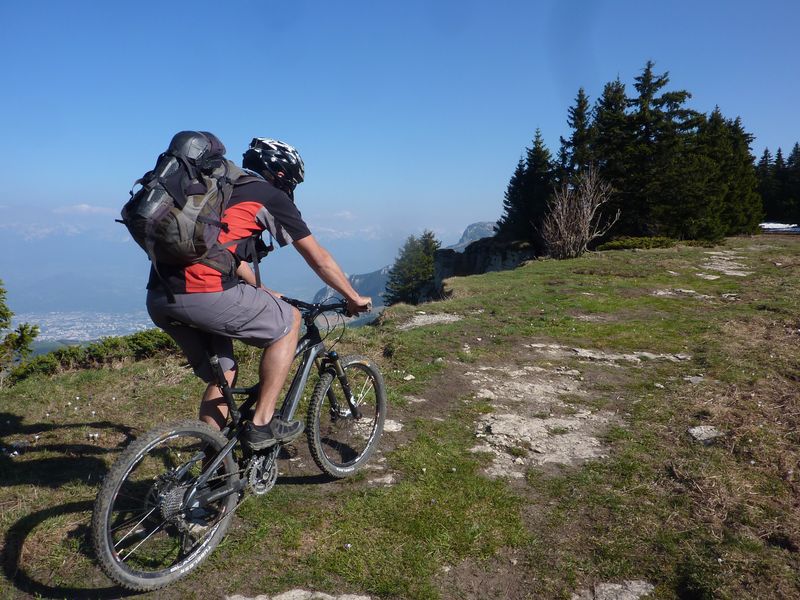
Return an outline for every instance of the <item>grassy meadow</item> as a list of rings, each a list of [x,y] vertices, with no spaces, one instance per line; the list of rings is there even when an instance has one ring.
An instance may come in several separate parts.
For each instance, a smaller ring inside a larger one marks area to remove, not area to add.
[[[142,596],[149,598],[223,598],[227,595],[275,595],[294,588],[386,598],[565,598],[602,582],[645,581],[655,586],[651,598],[800,598],[800,235],[732,238],[713,248],[693,246],[597,252],[570,261],[536,260],[512,271],[449,280],[449,298],[417,307],[393,306],[374,325],[348,330],[337,351],[367,355],[380,364],[389,390],[389,419],[399,426],[385,433],[371,468],[348,480],[334,481],[319,475],[301,438],[286,450],[276,488],[263,497],[249,496],[238,511],[227,538],[200,570],[170,588]],[[158,423],[194,416],[202,386],[178,355],[29,378],[0,391],[0,598],[119,598],[127,593],[113,586],[95,564],[88,535],[91,508],[99,481],[126,443]],[[506,449],[523,473],[522,477],[489,477],[492,454],[474,451],[478,420],[499,412],[504,400],[476,390],[469,374],[509,366],[543,373],[580,373],[580,393],[559,395],[563,414],[601,413],[610,417],[598,437],[603,456],[592,460],[542,464],[531,446]],[[594,360],[572,348],[622,354],[638,352],[681,359]],[[420,312],[460,316],[458,321],[400,329]],[[692,439],[686,430],[697,425],[715,426],[723,435],[707,446]],[[258,352],[239,347],[243,382],[255,379]],[[535,350],[548,345],[565,349],[556,355]]]

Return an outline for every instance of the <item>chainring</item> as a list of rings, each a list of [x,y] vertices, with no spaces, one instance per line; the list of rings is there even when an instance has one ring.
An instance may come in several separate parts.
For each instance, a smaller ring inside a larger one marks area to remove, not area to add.
[[[248,485],[251,491],[256,495],[263,495],[269,492],[275,484],[277,477],[277,469],[276,452],[271,452],[267,455],[257,455],[252,459],[248,468]]]

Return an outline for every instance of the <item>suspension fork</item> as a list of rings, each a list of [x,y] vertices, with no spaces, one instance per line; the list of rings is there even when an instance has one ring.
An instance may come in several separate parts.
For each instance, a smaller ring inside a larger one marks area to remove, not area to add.
[[[355,419],[360,419],[362,414],[354,399],[349,382],[340,361],[337,351],[330,351],[325,362],[331,365],[336,376],[341,386],[350,409],[351,413]],[[327,391],[327,396],[332,405],[335,406],[337,401],[332,385]]]

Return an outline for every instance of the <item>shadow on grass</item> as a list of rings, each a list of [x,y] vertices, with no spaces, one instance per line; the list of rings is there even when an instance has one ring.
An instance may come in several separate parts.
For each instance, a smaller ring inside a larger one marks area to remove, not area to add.
[[[33,576],[20,569],[20,560],[25,540],[35,529],[48,520],[64,515],[84,513],[92,509],[92,501],[81,501],[53,507],[27,515],[18,521],[8,529],[5,536],[2,566],[6,578],[20,591],[31,595],[52,598],[67,598],[79,600],[119,598],[135,594],[116,586],[105,588],[85,588],[52,586],[36,580]],[[69,536],[78,538],[82,553],[90,546],[88,524],[84,524]]]
[[[276,483],[277,486],[284,485],[310,485],[331,483],[339,481],[339,480],[325,473],[319,473],[321,474],[309,475],[283,476],[278,477]]]
[[[23,425],[21,416],[8,413],[0,413],[0,471],[0,486],[29,485],[57,488],[71,481],[91,482],[100,480],[106,470],[106,464],[98,456],[119,452],[123,447],[127,446],[134,437],[132,428],[107,421],[59,425],[48,423],[40,423]],[[125,441],[118,446],[108,448],[91,444],[76,443],[54,444],[49,443],[41,444],[26,442],[18,442],[7,445],[3,443],[3,436],[10,434],[31,436],[58,430],[88,427],[97,430],[112,430],[125,436]],[[14,460],[16,454],[23,455],[32,455],[45,453],[62,455],[36,459]]]

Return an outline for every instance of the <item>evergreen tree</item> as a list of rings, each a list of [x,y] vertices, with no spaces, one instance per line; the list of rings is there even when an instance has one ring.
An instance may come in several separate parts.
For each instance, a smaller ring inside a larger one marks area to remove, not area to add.
[[[609,206],[612,212],[621,211],[626,203],[623,196],[625,188],[624,181],[629,171],[626,162],[633,132],[628,124],[629,118],[626,112],[627,100],[624,84],[618,79],[605,84],[603,91],[594,108],[594,120],[592,125],[591,146],[591,158],[597,168],[600,178],[610,184],[614,192],[609,201]]]
[[[785,191],[787,212],[788,220],[794,223],[800,223],[800,143],[795,143],[792,150],[787,159],[786,164]]]
[[[560,136],[560,145],[557,157],[553,163],[553,175],[552,177],[554,186],[557,190],[564,184],[570,181],[570,175],[568,142],[563,136]]]
[[[525,178],[525,172],[526,168],[524,159],[520,158],[517,166],[510,180],[505,193],[503,205],[504,209],[504,213],[495,225],[495,232],[498,236],[505,237],[514,237],[514,232],[518,223],[522,220],[521,213],[524,204],[523,189],[523,182]]]
[[[0,279],[0,384],[7,369],[20,360],[27,358],[32,350],[31,346],[33,341],[37,336],[39,332],[38,326],[25,323],[20,324],[15,330],[9,331],[13,314],[6,304],[6,291]]]
[[[591,127],[591,112],[589,98],[586,94],[584,88],[580,87],[575,100],[575,105],[569,108],[567,122],[572,131],[568,140],[561,138],[562,147],[564,148],[567,160],[567,165],[570,175],[587,168],[591,162],[591,144],[593,131]]]
[[[507,190],[504,205],[505,212],[497,224],[497,235],[500,239],[529,241],[537,251],[543,252],[545,248],[540,232],[541,226],[553,188],[554,171],[550,152],[546,147],[540,132],[537,128],[532,147],[527,149],[524,164],[519,163]]]
[[[775,159],[773,165],[773,179],[775,187],[775,194],[773,207],[774,213],[773,219],[780,222],[785,222],[791,219],[793,208],[790,197],[789,174],[786,163],[784,159],[782,149],[779,147],[776,152]]]
[[[385,298],[385,302],[387,306],[401,302],[412,304],[417,304],[431,297],[434,292],[434,255],[441,245],[432,232],[427,230],[419,237],[409,236],[389,272]]]
[[[669,153],[659,157],[659,163],[665,171],[662,181],[669,181],[671,185],[658,189],[652,189],[651,194],[658,195],[658,203],[650,207],[650,214],[658,234],[677,238],[717,240],[724,235],[726,228],[722,216],[722,211],[727,185],[716,157],[726,151],[727,141],[724,120],[719,116],[703,123],[699,135],[679,137],[673,142]]]
[[[701,165],[704,161],[693,153],[699,148],[690,138],[702,121],[702,115],[684,106],[691,95],[686,90],[662,91],[669,82],[669,73],[658,75],[653,72],[654,62],[648,61],[640,75],[635,78],[638,96],[628,101],[631,111],[628,121],[628,128],[631,138],[625,160],[628,173],[624,180],[621,228],[632,234],[643,235],[666,232],[674,229],[667,221],[671,220],[672,211],[680,200],[674,192],[678,189],[692,190],[692,184],[686,177],[699,177],[697,188],[702,188],[706,184]]]
[[[774,176],[774,163],[769,149],[765,148],[756,168],[756,172],[758,180],[758,191],[762,198],[764,208],[765,218],[769,221],[776,221],[779,217],[779,213],[777,193],[777,183]]]
[[[754,137],[745,131],[740,118],[725,121],[730,145],[729,153],[722,161],[721,168],[728,180],[728,187],[724,202],[723,218],[727,226],[726,235],[749,234],[757,233],[764,213],[762,200],[758,192],[758,180],[750,148]]]

